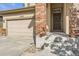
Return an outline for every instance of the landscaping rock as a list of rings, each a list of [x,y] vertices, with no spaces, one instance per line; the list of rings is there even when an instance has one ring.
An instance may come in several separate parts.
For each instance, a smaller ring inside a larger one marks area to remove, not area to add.
[[[55,54],[61,56],[79,56],[79,37],[75,38],[67,37],[69,36],[63,33],[58,32],[60,33],[56,32],[55,32],[53,33],[51,35],[51,33],[47,36],[45,41],[44,48],[45,49],[47,47],[51,48],[47,50],[50,50],[50,53]]]
[[[62,42],[62,37],[56,37],[54,40],[54,42]]]

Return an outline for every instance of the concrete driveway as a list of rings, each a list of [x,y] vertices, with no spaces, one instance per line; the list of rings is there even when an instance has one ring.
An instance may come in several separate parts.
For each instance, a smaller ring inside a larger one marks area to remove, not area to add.
[[[27,49],[30,45],[30,43],[33,43],[33,39],[29,39],[26,37],[0,37],[0,56],[19,56],[23,54],[24,49]]]

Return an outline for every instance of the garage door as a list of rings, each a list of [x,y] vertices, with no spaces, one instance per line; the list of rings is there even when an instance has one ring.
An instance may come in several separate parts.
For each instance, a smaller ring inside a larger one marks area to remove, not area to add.
[[[8,32],[8,36],[20,36],[33,37],[33,24],[32,20],[16,20],[18,21],[14,20],[12,21],[7,21],[7,25],[8,27],[7,28]]]

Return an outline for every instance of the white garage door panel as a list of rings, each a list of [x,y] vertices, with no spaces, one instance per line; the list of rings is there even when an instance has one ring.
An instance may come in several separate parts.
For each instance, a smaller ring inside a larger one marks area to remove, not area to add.
[[[30,24],[32,20],[20,20],[16,21],[12,20],[14,21],[8,21],[8,35],[11,36],[26,36],[30,37],[33,36],[33,26],[29,28]]]

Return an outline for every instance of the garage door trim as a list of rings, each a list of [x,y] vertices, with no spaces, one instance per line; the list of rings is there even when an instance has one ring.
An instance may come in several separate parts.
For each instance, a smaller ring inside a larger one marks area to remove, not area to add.
[[[8,36],[8,21],[16,21],[23,20],[27,20],[27,19],[17,19],[19,20],[13,19],[15,20],[7,20],[6,23],[6,33]],[[36,26],[33,26],[33,38],[35,38],[35,30],[34,32],[35,28],[34,27]],[[34,18],[30,18],[34,21],[34,25],[35,23]],[[28,19],[28,21],[29,20],[31,19]]]

